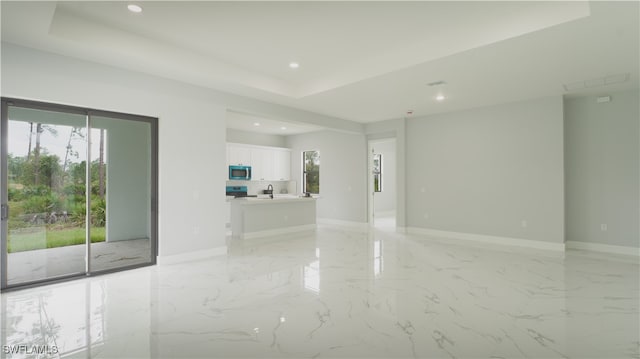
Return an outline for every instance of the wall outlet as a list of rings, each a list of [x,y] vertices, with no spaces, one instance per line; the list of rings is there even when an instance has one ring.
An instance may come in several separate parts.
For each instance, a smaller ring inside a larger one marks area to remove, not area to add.
[[[601,224],[600,227],[601,231],[607,231],[608,227],[607,229],[607,224]]]
[[[522,228],[527,228],[528,224],[527,220],[522,220],[521,223]]]
[[[423,186],[420,190],[421,193],[425,193],[426,190]]]
[[[429,217],[429,214],[425,212],[423,216],[423,217],[426,221]]]
[[[195,226],[194,228],[193,226],[193,234],[195,235],[199,235],[200,233],[200,228],[199,226]]]

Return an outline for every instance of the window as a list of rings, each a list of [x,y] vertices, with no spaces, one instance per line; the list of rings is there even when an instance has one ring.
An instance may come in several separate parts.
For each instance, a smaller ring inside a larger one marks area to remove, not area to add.
[[[320,158],[319,151],[303,151],[303,192],[307,192],[315,194],[319,194],[319,174]]]
[[[373,161],[374,167],[373,171],[374,177],[374,192],[382,192],[383,188],[382,177],[382,154],[374,154],[373,157]]]

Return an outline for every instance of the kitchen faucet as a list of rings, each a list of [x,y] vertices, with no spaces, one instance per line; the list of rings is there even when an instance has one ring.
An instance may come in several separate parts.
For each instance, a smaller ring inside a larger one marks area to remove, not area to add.
[[[273,188],[272,184],[269,184],[267,188],[267,190],[271,199],[273,199],[274,198],[273,193]]]

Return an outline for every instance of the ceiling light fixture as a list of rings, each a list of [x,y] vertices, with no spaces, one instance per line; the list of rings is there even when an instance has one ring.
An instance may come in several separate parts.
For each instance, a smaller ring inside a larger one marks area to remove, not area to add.
[[[286,128],[288,127],[283,126],[279,129],[284,130],[288,129]]]
[[[257,127],[258,126],[260,126],[260,123],[258,122],[254,122],[253,125]]]
[[[291,62],[290,64],[289,62],[289,67],[293,69],[295,69],[299,68],[299,64],[296,62]]]
[[[441,102],[445,100],[445,96],[441,94],[440,94],[436,96],[436,100],[439,102]]]
[[[133,12],[134,13],[141,13],[142,11],[142,7],[138,5],[133,4],[129,4],[127,7],[129,11]]]

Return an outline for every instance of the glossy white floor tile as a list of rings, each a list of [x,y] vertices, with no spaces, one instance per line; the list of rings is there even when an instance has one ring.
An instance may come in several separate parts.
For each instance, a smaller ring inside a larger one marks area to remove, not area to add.
[[[390,230],[395,231],[396,227],[396,216],[395,211],[387,212],[375,213],[374,222],[374,227],[379,230],[386,231]]]
[[[503,247],[485,248],[380,231],[368,234],[320,227],[316,233],[251,244],[231,243],[228,255],[194,263],[152,267],[37,288],[2,294],[2,344],[10,349],[23,345],[23,349],[47,348],[52,357],[105,358],[213,357],[378,358],[639,358],[639,267],[637,258],[598,256],[582,252],[569,252],[565,255]],[[23,352],[5,357],[30,357]]]

